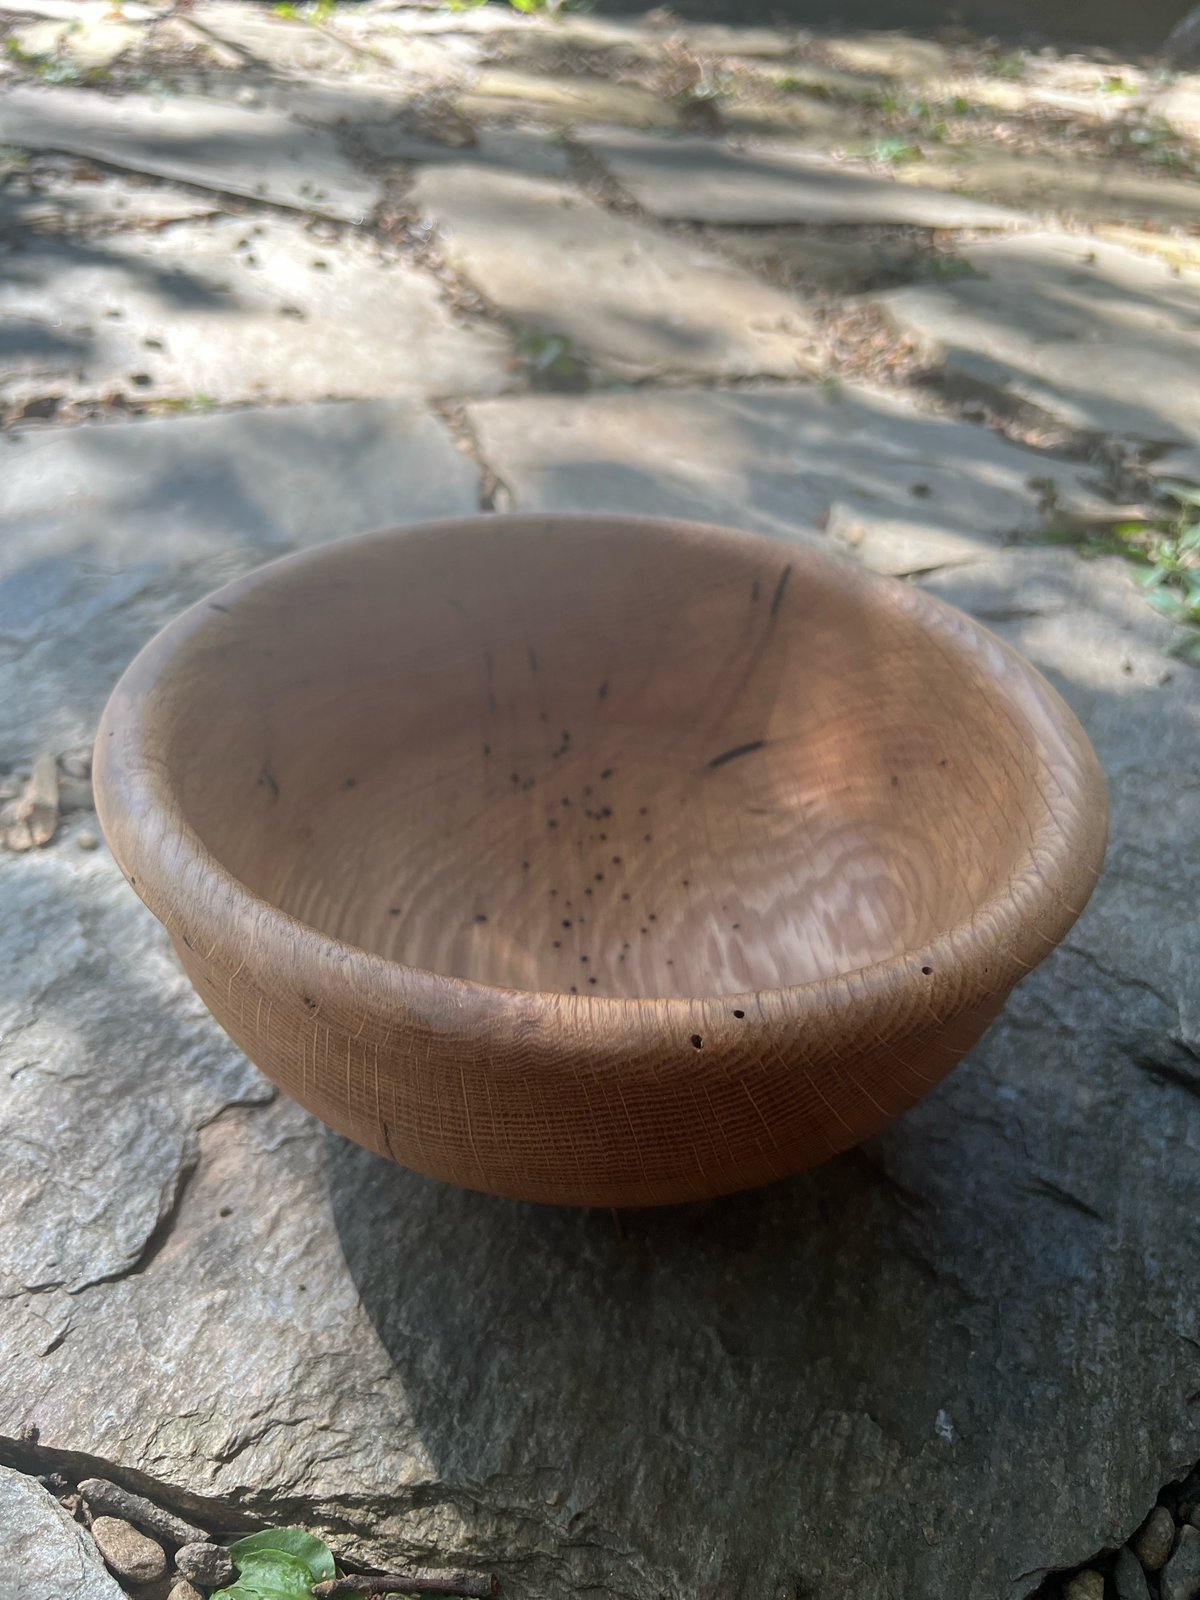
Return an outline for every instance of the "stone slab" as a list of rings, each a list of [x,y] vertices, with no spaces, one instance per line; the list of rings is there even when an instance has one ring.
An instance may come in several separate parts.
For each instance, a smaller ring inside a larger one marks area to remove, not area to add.
[[[1049,483],[1061,502],[1081,509],[1092,502],[1085,469],[1016,446],[984,428],[923,414],[893,396],[844,386],[818,386],[789,390],[592,395],[565,406],[550,397],[516,397],[473,405],[469,412],[485,458],[507,488],[515,509],[538,511],[573,508],[671,516],[750,527],[781,536],[821,537],[881,570],[901,574],[977,559],[1017,533],[1041,528],[1040,500]]]
[[[615,83],[605,78],[528,72],[497,66],[483,70],[460,99],[464,112],[481,116],[519,115],[566,127],[589,123],[636,127],[672,127],[678,122],[678,111],[667,100],[635,85]]]
[[[106,174],[102,181],[89,181],[57,174],[26,182],[18,175],[0,187],[0,234],[52,234],[160,224],[212,214],[220,208],[216,198],[205,198],[186,190],[129,181],[114,174]]]
[[[1200,275],[1110,243],[1076,235],[1041,233],[983,242],[961,251],[979,275],[895,290],[877,299],[896,327],[924,344],[951,377],[1039,408],[1072,428],[1146,442],[1200,443],[1200,365],[1195,358],[1200,331]]]
[[[43,749],[69,750],[90,739],[111,685],[145,639],[179,609],[243,570],[302,546],[425,517],[468,513],[477,505],[478,471],[427,410],[408,402],[382,401],[292,407],[12,432],[0,437],[0,676],[11,688],[0,696],[0,767],[19,765]]]
[[[82,12],[67,22],[45,21],[23,25],[8,36],[22,52],[32,57],[57,57],[83,72],[105,70],[143,38],[143,28],[111,16],[99,16]]]
[[[815,334],[809,314],[799,302],[693,244],[657,232],[605,210],[566,185],[449,164],[420,174],[410,196],[413,205],[436,222],[447,257],[495,307],[524,325],[563,336],[601,372],[624,379],[678,373],[725,377],[796,374],[815,365]]]
[[[897,183],[893,179],[840,164],[828,156],[775,148],[738,148],[702,137],[659,138],[622,131],[582,130],[580,139],[642,208],[660,218],[726,224],[908,225],[931,228],[1005,228],[1021,220],[1019,213],[990,203]]]
[[[1199,863],[1160,848],[1165,819],[1186,838],[1199,826],[1193,686],[1161,679],[1163,628],[1116,562],[1081,563],[1071,552],[1017,549],[934,574],[937,592],[970,606],[1047,669],[1083,716],[1109,769],[1117,820],[1111,868],[1084,922],[1018,993],[967,1064],[890,1131],[821,1170],[746,1197],[625,1218],[496,1202],[406,1174],[330,1135],[283,1099],[199,1115],[198,1158],[167,1222],[136,1268],[72,1294],[17,1292],[1,1328],[0,1448],[42,1465],[97,1471],[111,1464],[210,1526],[300,1522],[375,1565],[457,1564],[499,1573],[507,1593],[548,1600],[576,1593],[668,1600],[739,1594],[1023,1600],[1044,1567],[1077,1562],[1133,1532],[1164,1483],[1195,1457],[1188,1399],[1197,1389],[1189,1218],[1200,1203],[1200,1102],[1193,974]],[[0,862],[0,898],[33,909],[53,966],[41,977],[22,922],[0,918],[11,1000],[40,1027],[75,1028],[70,1051],[6,1032],[0,1081],[17,1133],[35,1145],[50,1116],[72,1139],[122,1092],[131,1135],[174,1102],[220,1104],[230,1048],[186,1004],[164,937],[99,851],[80,878],[70,836],[45,851]],[[89,1194],[60,1182],[5,1234],[8,1256],[36,1259],[43,1239],[89,1229]],[[156,1175],[102,1144],[110,1217],[140,1213]]]
[[[896,182],[979,199],[1022,210],[1029,219],[1052,217],[1074,224],[1143,222],[1155,228],[1194,228],[1200,225],[1200,187],[1192,177],[1152,174],[1127,161],[1094,163],[1050,153],[1012,151],[998,143],[981,141],[952,147],[926,143],[921,160],[895,168]]]
[[[8,355],[0,396],[20,400],[52,392],[74,399],[102,399],[116,391],[141,400],[175,400],[199,403],[490,393],[506,386],[509,344],[500,330],[458,323],[444,304],[434,278],[400,261],[382,260],[374,243],[351,234],[334,241],[318,241],[293,217],[273,215],[257,219],[220,216],[149,234],[122,234],[83,241],[22,238],[6,258],[0,297]]]
[[[93,1540],[58,1504],[48,1492],[30,1478],[0,1466],[0,1600],[124,1600],[123,1591],[107,1571]]]
[[[363,146],[375,159],[408,163],[421,166],[452,164],[460,166],[476,166],[538,177],[563,178],[568,175],[569,163],[566,147],[544,130],[526,127],[497,127],[479,129],[473,144],[440,143],[417,135],[407,129],[402,122],[389,122],[359,128],[355,133]]]
[[[304,127],[275,112],[238,106],[190,94],[161,98],[127,92],[115,98],[87,90],[17,86],[0,96],[0,142],[26,148],[64,151],[152,175],[353,222],[363,222],[381,197],[379,182],[353,168],[327,130]]]

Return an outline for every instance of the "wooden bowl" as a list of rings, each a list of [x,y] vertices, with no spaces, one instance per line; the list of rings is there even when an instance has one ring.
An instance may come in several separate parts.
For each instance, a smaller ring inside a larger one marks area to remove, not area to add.
[[[97,738],[97,800],[104,829],[128,881],[167,927],[190,979],[223,1028],[274,1081],[332,1127],[395,1161],[468,1187],[542,1202],[622,1206],[684,1201],[760,1184],[822,1161],[880,1129],[931,1089],[979,1038],[1013,987],[1066,934],[1091,894],[1106,846],[1107,808],[1101,768],[1076,718],[1038,672],[969,618],[905,585],[802,547],[702,526],[620,517],[486,516],[345,540],[261,568],[190,609],[147,646],[116,687]]]

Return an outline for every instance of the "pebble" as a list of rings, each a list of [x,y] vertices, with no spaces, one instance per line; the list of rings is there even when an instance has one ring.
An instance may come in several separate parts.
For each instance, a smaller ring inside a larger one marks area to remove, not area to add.
[[[185,1579],[175,1582],[170,1590],[167,1600],[204,1600],[203,1594],[190,1582]]]
[[[1064,1591],[1064,1600],[1104,1600],[1105,1588],[1103,1575],[1093,1570],[1089,1569],[1076,1574],[1066,1585]]]
[[[217,1545],[205,1542],[185,1544],[176,1552],[175,1567],[182,1577],[194,1583],[208,1587],[218,1587],[231,1581],[235,1575],[234,1563],[226,1550]]]
[[[91,1532],[106,1564],[116,1577],[136,1583],[147,1583],[161,1576],[166,1571],[166,1557],[161,1546],[137,1530],[128,1522],[116,1517],[102,1516],[93,1520]]]
[[[1161,1600],[1197,1600],[1200,1595],[1200,1531],[1186,1525],[1181,1531],[1178,1546],[1162,1570],[1161,1577]]]
[[[70,777],[78,779],[89,779],[91,775],[92,759],[92,752],[90,747],[83,747],[60,757],[59,765],[63,773]]]
[[[1146,1572],[1157,1572],[1163,1567],[1171,1552],[1175,1537],[1175,1526],[1170,1513],[1165,1506],[1156,1505],[1131,1542],[1132,1548]]]
[[[1118,1552],[1113,1571],[1113,1579],[1117,1600],[1150,1600],[1148,1584],[1141,1565],[1130,1547],[1125,1546]]]
[[[99,840],[95,833],[86,830],[77,835],[76,842],[78,848],[85,851],[91,851],[98,848]]]
[[[65,776],[59,779],[59,806],[61,813],[92,809],[94,804],[92,786],[89,779],[78,777]]]

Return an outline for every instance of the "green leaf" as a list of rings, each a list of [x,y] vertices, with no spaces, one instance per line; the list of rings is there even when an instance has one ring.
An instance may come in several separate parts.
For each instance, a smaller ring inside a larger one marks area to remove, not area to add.
[[[244,1538],[231,1545],[229,1552],[240,1573],[243,1569],[243,1562],[265,1552],[282,1553],[301,1562],[307,1570],[313,1583],[330,1580],[336,1576],[334,1559],[328,1547],[320,1540],[299,1528],[269,1529]]]
[[[1176,481],[1164,481],[1160,487],[1165,493],[1182,505],[1200,506],[1200,488]]]
[[[308,1565],[299,1557],[277,1549],[262,1549],[238,1555],[236,1544],[231,1550],[239,1575],[235,1584],[213,1596],[210,1600],[311,1600],[313,1579]]]

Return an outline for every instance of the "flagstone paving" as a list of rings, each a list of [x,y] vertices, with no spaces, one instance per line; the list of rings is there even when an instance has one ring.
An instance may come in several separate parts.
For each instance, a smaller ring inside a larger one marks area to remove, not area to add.
[[[1198,1502],[1193,1218],[1200,1207],[1200,1014],[1195,1003],[1199,713],[1188,633],[1154,610],[1117,556],[1080,557],[1127,523],[1168,514],[1159,479],[1200,480],[1197,78],[1087,52],[999,52],[986,42],[581,14],[552,18],[378,0],[323,12],[242,4],[5,0],[0,83],[0,834],[0,1346],[0,1517],[0,1588],[34,1598],[116,1593],[86,1533],[56,1507],[82,1477],[113,1475],[222,1534],[265,1522],[304,1526],[365,1564],[480,1567],[529,1600],[566,1597],[1061,1600],[1061,1571],[1092,1563],[1069,1597],[1129,1589],[1179,1542],[1161,1592],[1181,1594]],[[153,630],[227,578],[295,548],[422,519],[506,510],[639,512],[724,522],[818,545],[960,605],[1028,655],[1081,715],[1107,769],[1115,817],[1108,869],[1091,907],[956,1074],[888,1133],[827,1167],[754,1196],[624,1220],[501,1204],[404,1173],[333,1137],[273,1090],[213,1025],[97,836],[86,750],[111,684]],[[7,823],[35,765],[56,775],[58,807],[47,843]],[[1127,1545],[1160,1494],[1167,1527]]]

